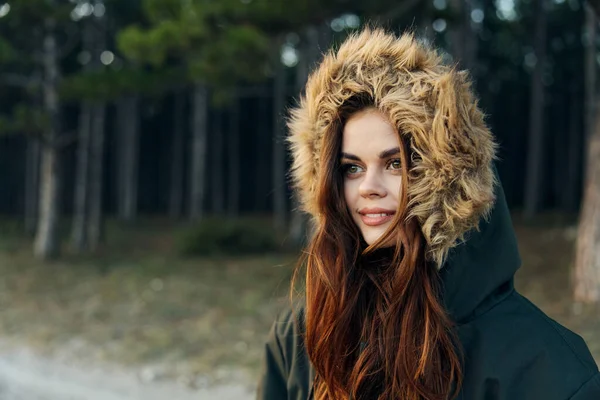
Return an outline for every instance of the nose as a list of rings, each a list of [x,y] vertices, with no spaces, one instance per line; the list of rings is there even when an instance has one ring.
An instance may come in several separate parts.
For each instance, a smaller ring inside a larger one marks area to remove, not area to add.
[[[384,197],[387,195],[387,191],[383,182],[383,177],[376,171],[371,170],[366,173],[359,187],[359,193],[362,197],[366,198],[379,197]]]

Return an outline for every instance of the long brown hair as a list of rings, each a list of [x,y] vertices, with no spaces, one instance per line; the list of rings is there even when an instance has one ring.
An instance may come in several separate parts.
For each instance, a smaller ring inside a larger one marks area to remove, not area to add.
[[[453,331],[452,323],[441,304],[439,276],[436,267],[425,259],[425,240],[417,220],[409,217],[407,187],[410,183],[408,146],[401,138],[402,184],[399,208],[391,228],[373,246],[366,245],[346,206],[339,162],[343,126],[351,114],[375,105],[371,96],[358,94],[344,103],[337,119],[323,140],[317,195],[321,219],[293,276],[296,281],[303,266],[306,270],[305,280],[306,310],[305,346],[316,373],[313,389],[315,399],[445,400],[456,396],[461,387],[462,375],[458,344]],[[381,249],[381,244],[390,240],[396,244],[393,248]]]

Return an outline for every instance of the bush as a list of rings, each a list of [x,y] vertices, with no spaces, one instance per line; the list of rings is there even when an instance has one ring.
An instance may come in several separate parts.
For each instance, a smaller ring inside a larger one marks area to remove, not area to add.
[[[178,241],[178,249],[180,254],[188,256],[211,255],[237,255],[256,254],[275,251],[282,249],[281,243],[272,227],[263,221],[254,219],[226,219],[210,218],[186,229],[181,235]]]

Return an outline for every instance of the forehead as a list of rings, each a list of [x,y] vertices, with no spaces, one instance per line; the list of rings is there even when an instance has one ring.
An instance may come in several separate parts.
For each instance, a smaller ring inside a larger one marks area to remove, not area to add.
[[[379,153],[380,151],[400,146],[398,134],[385,115],[376,109],[367,109],[369,110],[360,111],[352,115],[346,123],[343,130],[342,151],[356,154]]]

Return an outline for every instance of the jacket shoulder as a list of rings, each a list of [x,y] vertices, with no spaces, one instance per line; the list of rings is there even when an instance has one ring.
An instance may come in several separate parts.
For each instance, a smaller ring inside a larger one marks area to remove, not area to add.
[[[596,373],[593,377],[584,384],[569,400],[595,400],[600,399],[600,373]]]
[[[592,372],[599,371],[596,363],[583,338],[551,318],[524,296],[517,294],[519,300],[525,309],[529,310],[532,315],[532,322],[536,322],[542,326],[545,325],[548,332],[547,335],[555,337],[556,342],[562,345],[565,349],[564,351],[569,354],[581,365],[582,369]]]
[[[467,357],[465,380],[471,382],[471,390],[483,390],[490,379],[497,382],[499,391],[510,399],[554,399],[559,400],[572,399],[600,399],[597,392],[598,368],[585,342],[581,337],[552,319],[527,299],[515,291],[507,298],[486,313],[459,327],[459,332]],[[588,393],[594,393],[594,397],[572,397]]]
[[[309,396],[313,373],[303,342],[304,326],[304,307],[300,305],[295,305],[286,308],[277,316],[270,330],[265,346],[261,375],[259,383],[257,399],[305,399]]]
[[[279,313],[274,321],[273,328],[277,336],[287,341],[291,340],[295,341],[301,338],[304,333],[304,328],[305,324],[304,319],[304,305],[299,303],[293,304],[295,305],[288,306]]]

